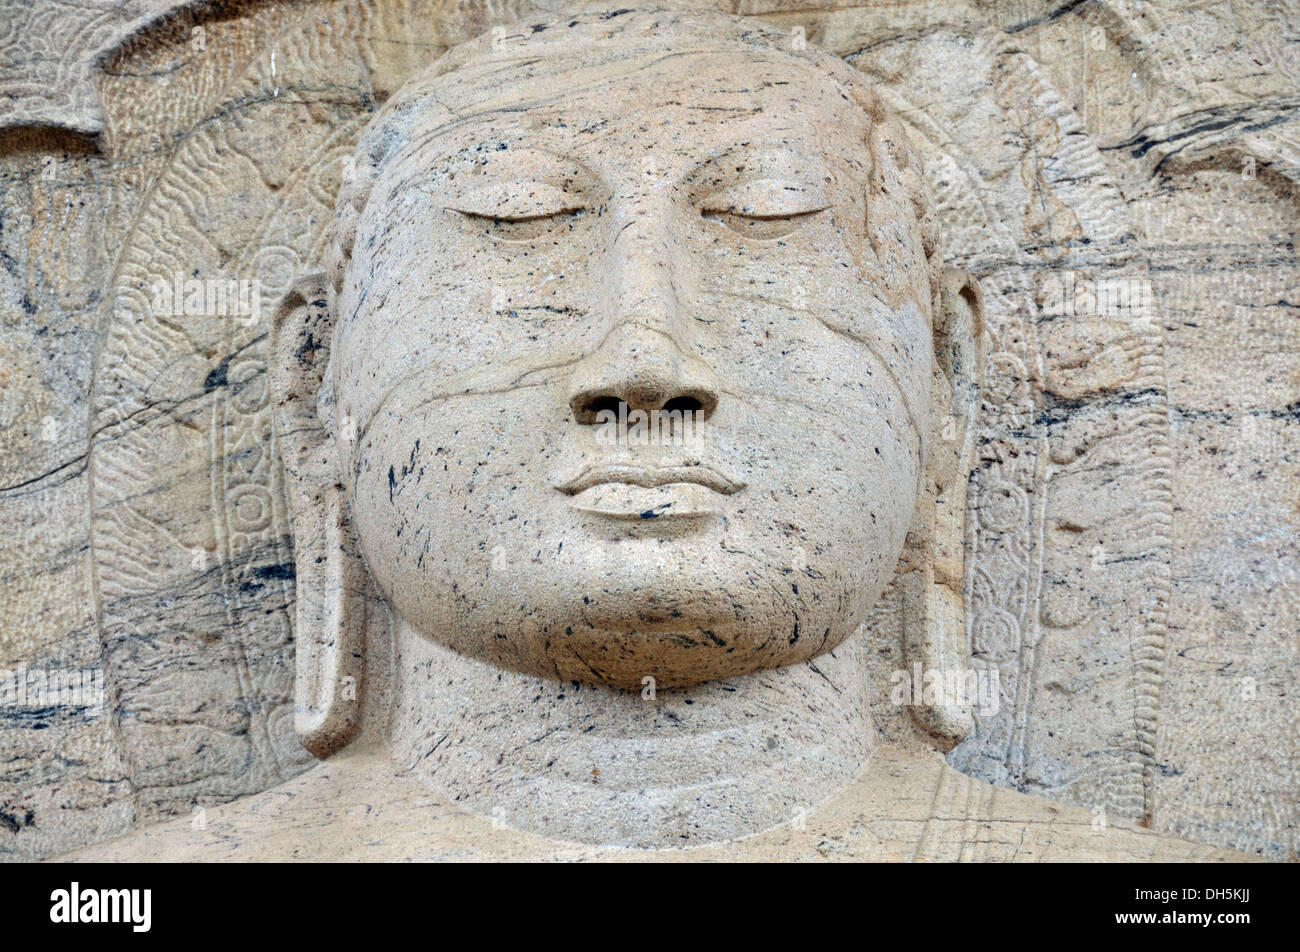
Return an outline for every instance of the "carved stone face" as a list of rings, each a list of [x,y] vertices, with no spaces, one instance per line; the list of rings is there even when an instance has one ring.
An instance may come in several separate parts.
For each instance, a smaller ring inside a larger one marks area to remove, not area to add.
[[[932,369],[927,275],[917,225],[885,138],[859,100],[821,62],[778,49],[697,53],[661,49],[619,55],[547,38],[534,55],[495,67],[486,53],[467,67],[421,80],[428,104],[410,112],[368,198],[336,305],[335,428],[357,534],[371,574],[394,609],[424,635],[484,661],[546,676],[638,688],[648,676],[661,686],[681,685],[804,661],[832,648],[854,631],[894,571],[916,502]],[[694,427],[657,416],[662,410],[690,412]]]

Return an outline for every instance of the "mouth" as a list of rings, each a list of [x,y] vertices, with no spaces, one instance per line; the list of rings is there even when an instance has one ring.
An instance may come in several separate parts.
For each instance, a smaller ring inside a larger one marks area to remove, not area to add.
[[[568,482],[557,486],[560,492],[573,497],[599,485],[620,484],[651,489],[677,484],[692,484],[704,487],[722,495],[732,495],[745,487],[744,483],[731,479],[714,469],[702,464],[689,463],[676,466],[659,466],[651,467],[621,464],[590,467]]]
[[[722,515],[721,497],[736,494],[746,485],[702,464],[689,463],[676,466],[603,465],[586,469],[575,478],[556,487],[562,493],[571,497],[574,508],[587,514],[617,521],[647,523],[707,519]]]

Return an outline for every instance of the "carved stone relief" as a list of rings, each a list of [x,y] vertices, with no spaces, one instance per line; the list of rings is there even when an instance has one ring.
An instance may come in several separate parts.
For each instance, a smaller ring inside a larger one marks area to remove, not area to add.
[[[967,503],[964,589],[970,666],[996,674],[997,694],[947,761],[968,775],[1211,844],[1285,858],[1296,853],[1296,737],[1297,560],[1297,282],[1293,247],[1298,149],[1291,119],[1297,94],[1294,4],[1092,3],[1073,11],[1026,4],[741,4],[737,9],[838,54],[869,79],[923,157],[944,259],[975,274],[983,294],[988,368]],[[48,855],[146,823],[264,790],[299,774],[313,761],[292,734],[294,547],[268,400],[268,318],[297,277],[321,269],[342,163],[378,106],[448,46],[551,5],[386,3],[236,4],[216,18],[194,11],[159,20],[167,4],[91,14],[57,5],[0,21],[9,52],[0,99],[5,104],[4,197],[4,371],[26,397],[0,403],[0,520],[16,537],[0,604],[10,636],[0,668],[101,670],[108,702],[100,712],[6,711],[0,740],[10,765],[0,777],[0,854]],[[886,687],[904,661],[898,591],[890,588],[868,618],[873,717],[882,738],[908,750],[930,744]]]

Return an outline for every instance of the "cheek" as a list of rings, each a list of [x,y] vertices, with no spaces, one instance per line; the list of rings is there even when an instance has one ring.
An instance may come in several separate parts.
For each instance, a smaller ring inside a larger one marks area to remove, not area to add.
[[[900,553],[916,502],[918,471],[917,440],[895,400],[877,398],[843,406],[844,415],[809,416],[780,435],[768,435],[770,458],[762,482],[774,491],[764,503],[766,523],[799,539],[809,568],[840,581],[850,598],[874,599],[878,581],[888,578]]]
[[[594,260],[595,246],[567,234],[526,246],[497,242],[476,233],[463,220],[442,213],[427,221],[394,221],[385,233],[402,236],[355,252],[348,278],[358,284],[340,298],[341,326],[336,353],[347,356],[341,371],[358,417],[365,419],[389,389],[412,374],[439,373],[453,390],[453,381],[463,378],[463,388],[499,389],[524,372],[574,359],[599,336],[589,303],[605,272]]]
[[[502,547],[514,555],[543,532],[537,509],[550,491],[546,473],[553,467],[554,435],[532,418],[538,399],[554,400],[553,388],[526,388],[489,396],[430,398],[415,388],[389,401],[372,423],[358,450],[358,466],[351,501],[360,544],[375,580],[403,616],[433,631],[454,609],[461,614],[478,602],[492,579],[493,559]]]

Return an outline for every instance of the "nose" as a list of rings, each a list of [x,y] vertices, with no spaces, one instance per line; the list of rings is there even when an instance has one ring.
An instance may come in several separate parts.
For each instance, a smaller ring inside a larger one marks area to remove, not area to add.
[[[619,403],[625,403],[629,411],[641,409],[651,416],[661,411],[691,411],[700,419],[709,420],[718,404],[718,391],[711,369],[701,360],[684,353],[667,334],[648,328],[622,324],[608,336],[597,351],[580,362],[573,375],[570,404],[575,420],[581,424],[596,424],[601,410],[609,410],[618,415]]]
[[[691,285],[689,264],[670,231],[671,210],[646,203],[633,207],[608,253],[608,279],[597,307],[607,316],[600,326],[607,330],[598,347],[575,366],[570,385],[570,407],[578,424],[596,424],[599,411],[610,410],[617,414],[620,403],[625,403],[630,411],[641,409],[651,416],[662,411],[691,411],[707,421],[718,405],[719,389],[712,368],[690,349],[684,338],[686,319],[678,288]]]

